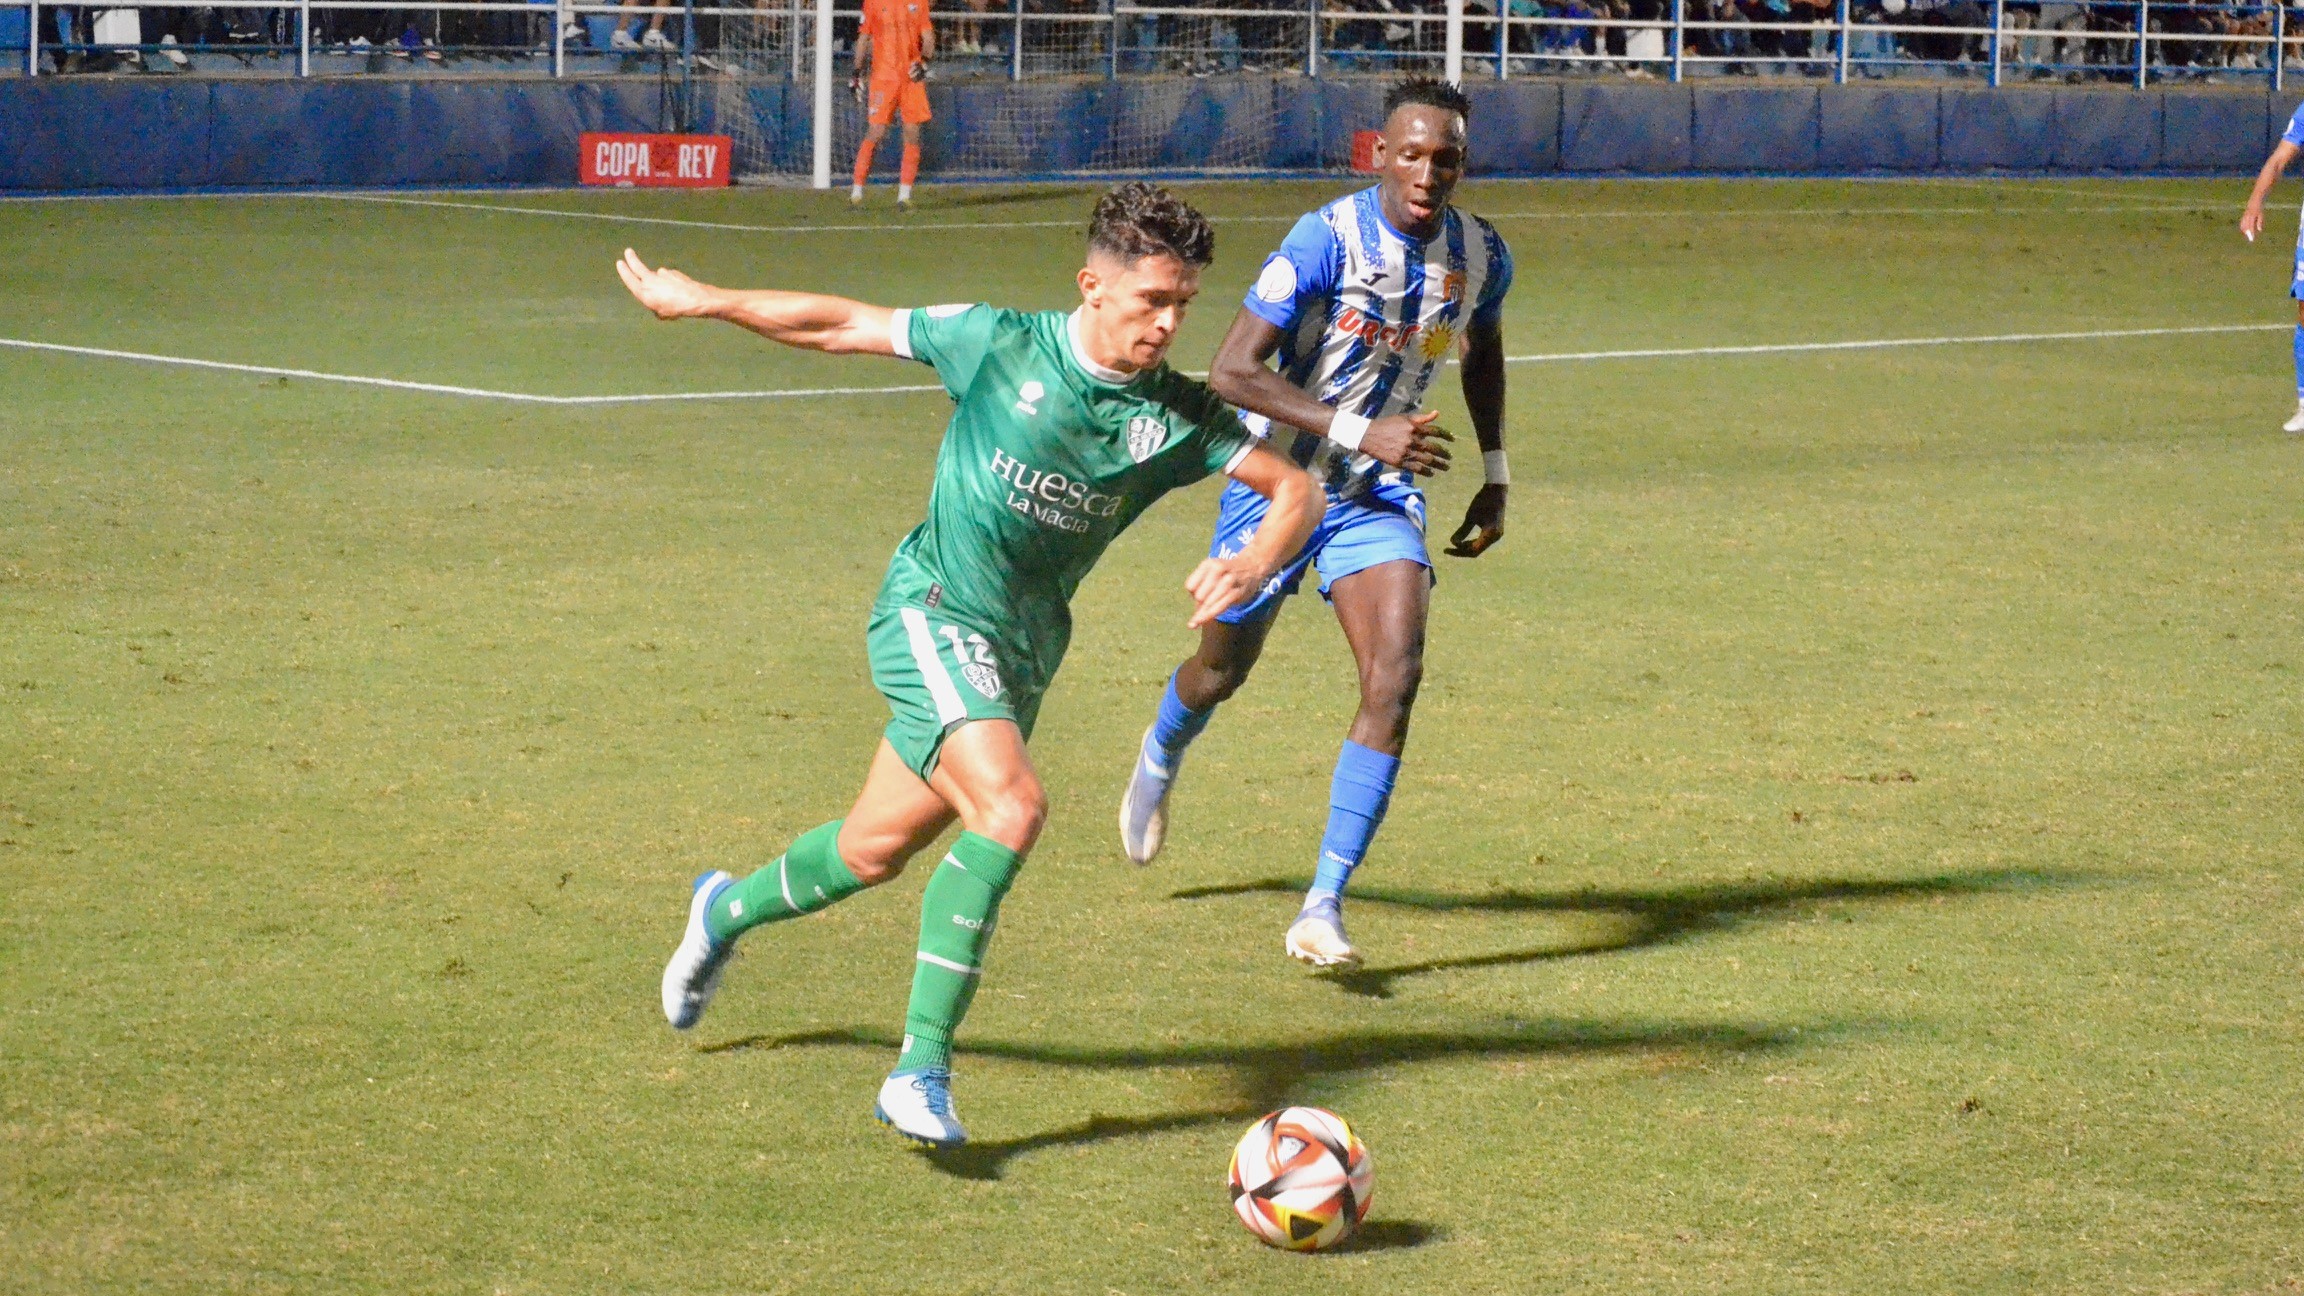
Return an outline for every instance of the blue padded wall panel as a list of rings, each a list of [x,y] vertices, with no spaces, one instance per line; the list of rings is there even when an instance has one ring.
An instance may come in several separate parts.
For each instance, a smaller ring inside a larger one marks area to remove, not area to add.
[[[1925,171],[1939,166],[1940,107],[1938,90],[1930,86],[1850,86],[1819,91],[1819,165],[1829,171]]]
[[[1561,168],[1571,172],[1610,171],[1668,173],[1691,169],[1691,90],[1685,85],[1563,85],[1561,116]]]
[[[308,129],[309,85],[286,81],[220,80],[211,84],[212,122],[204,185],[313,185],[324,180],[324,155],[336,147],[335,140]]]
[[[1329,77],[1317,81],[1322,120],[1321,166],[1330,169],[1342,169],[1350,165],[1352,136],[1357,130],[1378,128],[1381,124],[1384,83],[1363,78],[1344,79]]]
[[[2175,171],[2254,169],[2269,150],[2267,135],[2268,102],[2264,94],[2223,91],[2170,89],[2164,93],[2162,168]]]
[[[208,146],[208,84],[187,79],[158,84],[120,80],[67,82],[54,79],[12,78],[0,81],[0,185],[15,188],[172,188],[198,184]]]
[[[1995,89],[1945,89],[1940,91],[1941,131],[1941,165],[1948,170],[2041,170],[2051,165],[2054,96],[2050,91],[2011,88]]]
[[[1804,172],[1815,170],[1819,162],[1820,96],[1815,87],[1734,87],[1700,86],[1693,90],[1692,164],[1699,170]]]
[[[1466,88],[1473,107],[1470,122],[1470,170],[1476,174],[1538,174],[1560,169],[1561,85],[1556,82],[1525,80],[1521,81],[1472,81]]]
[[[2053,91],[2052,168],[2062,171],[2137,171],[2153,169],[2160,163],[2163,122],[2163,95],[2157,91],[2064,88]]]

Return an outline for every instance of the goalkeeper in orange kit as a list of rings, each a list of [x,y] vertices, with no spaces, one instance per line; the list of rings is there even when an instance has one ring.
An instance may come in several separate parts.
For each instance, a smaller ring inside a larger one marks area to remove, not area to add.
[[[927,61],[933,54],[934,38],[927,0],[865,0],[855,52],[851,91],[867,103],[868,130],[857,152],[850,202],[860,205],[877,146],[884,137],[891,119],[902,115],[902,154],[898,195],[899,209],[908,209],[919,166],[921,128],[931,117],[926,87]]]

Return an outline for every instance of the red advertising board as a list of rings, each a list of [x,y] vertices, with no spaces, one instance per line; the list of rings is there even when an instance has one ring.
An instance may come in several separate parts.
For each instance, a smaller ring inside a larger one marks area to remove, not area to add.
[[[732,138],[721,135],[607,133],[588,132],[580,134],[580,180],[583,185],[705,187],[730,184]]]
[[[1371,130],[1358,130],[1353,133],[1351,155],[1351,169],[1357,172],[1373,172],[1378,169],[1375,159],[1375,149],[1382,136],[1379,132]]]

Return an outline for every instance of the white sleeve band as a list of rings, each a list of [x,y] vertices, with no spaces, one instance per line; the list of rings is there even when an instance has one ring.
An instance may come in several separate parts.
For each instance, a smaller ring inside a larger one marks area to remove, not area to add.
[[[891,338],[892,350],[898,358],[913,359],[909,333],[912,310],[906,308],[900,308],[893,311],[891,317]]]
[[[1347,450],[1357,451],[1371,424],[1367,417],[1338,409],[1333,415],[1327,438]]]
[[[1485,480],[1489,485],[1509,485],[1510,481],[1506,453],[1503,449],[1483,451]]]
[[[1243,442],[1240,446],[1227,460],[1222,471],[1224,475],[1230,476],[1249,456],[1261,442],[1252,437]]]

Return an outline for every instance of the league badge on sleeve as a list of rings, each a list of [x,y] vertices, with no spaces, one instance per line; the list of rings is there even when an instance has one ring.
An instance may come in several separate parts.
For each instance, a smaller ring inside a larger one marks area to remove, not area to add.
[[[1286,256],[1276,254],[1267,260],[1253,289],[1257,297],[1266,303],[1277,304],[1289,301],[1296,294],[1297,280],[1294,266]]]

